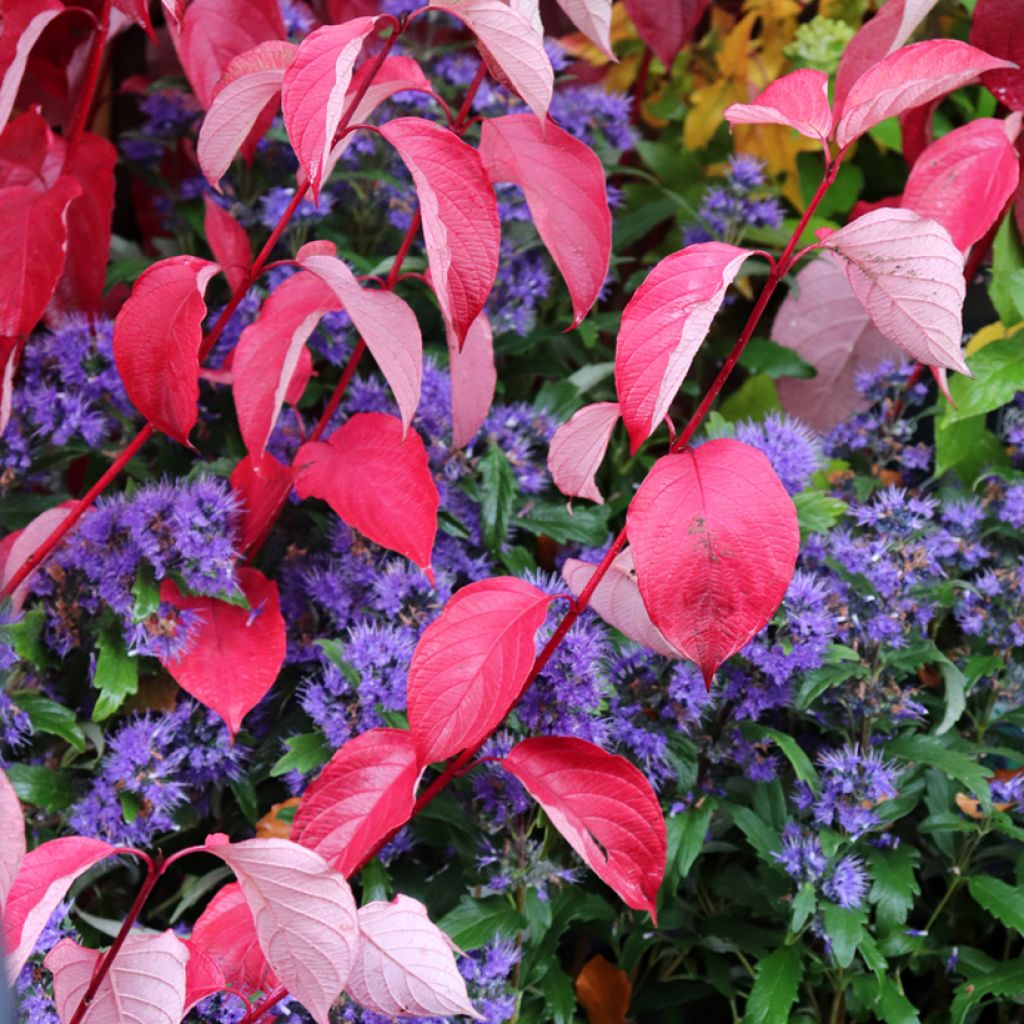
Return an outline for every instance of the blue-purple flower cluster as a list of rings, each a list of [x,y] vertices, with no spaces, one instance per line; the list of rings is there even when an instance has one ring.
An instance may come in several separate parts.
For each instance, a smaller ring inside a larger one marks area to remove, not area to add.
[[[753,156],[736,155],[729,158],[729,168],[723,185],[710,188],[706,191],[693,223],[683,229],[684,244],[689,245],[712,241],[721,241],[737,245],[749,230],[780,227],[785,211],[776,197],[765,194],[766,182],[763,163]]]

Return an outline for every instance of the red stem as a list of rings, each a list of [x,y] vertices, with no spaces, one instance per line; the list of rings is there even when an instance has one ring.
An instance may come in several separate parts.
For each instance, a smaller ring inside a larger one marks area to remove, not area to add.
[[[82,89],[75,111],[74,118],[67,135],[67,146],[62,173],[66,174],[73,165],[79,144],[87,126],[101,71],[103,54],[108,34],[112,0],[104,0],[101,10]]]
[[[262,1000],[252,1008],[240,1022],[240,1024],[256,1024],[263,1016],[288,995],[288,990],[283,986],[279,986],[273,990]]]

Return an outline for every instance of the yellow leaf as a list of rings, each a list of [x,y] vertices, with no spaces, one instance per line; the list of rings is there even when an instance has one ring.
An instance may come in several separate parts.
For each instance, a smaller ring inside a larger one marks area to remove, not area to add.
[[[969,356],[994,342],[1006,339],[1016,332],[1024,328],[1024,321],[1011,327],[1004,326],[999,320],[978,330],[967,345],[965,354]]]
[[[743,85],[731,79],[723,78],[693,92],[691,96],[691,107],[684,122],[683,142],[687,149],[696,150],[705,147],[709,142],[722,122],[724,110],[733,103],[745,101]]]

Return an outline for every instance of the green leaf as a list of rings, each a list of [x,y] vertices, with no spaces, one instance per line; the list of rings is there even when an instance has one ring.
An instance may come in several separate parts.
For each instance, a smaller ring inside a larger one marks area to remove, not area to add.
[[[816,909],[816,892],[813,883],[805,882],[800,887],[793,901],[792,910],[792,917],[790,926],[792,933],[797,933],[802,929]]]
[[[49,654],[42,639],[42,632],[45,621],[45,611],[41,608],[35,608],[23,614],[16,622],[0,625],[0,638],[12,646],[21,660],[27,661],[36,666],[43,666],[49,662]]]
[[[862,934],[867,915],[865,910],[844,908],[826,901],[822,905],[823,924],[832,944],[832,955],[839,966],[846,968],[853,962]]]
[[[316,733],[294,735],[284,741],[289,751],[274,764],[269,773],[271,777],[277,777],[292,771],[307,773],[324,764],[330,757],[330,750],[326,747],[323,735],[317,731]]]
[[[879,997],[873,1007],[878,1018],[886,1024],[919,1024],[920,1020],[918,1012],[894,982],[888,977],[879,979]]]
[[[740,729],[747,739],[770,739],[778,746],[789,761],[798,779],[807,784],[816,794],[820,788],[819,776],[810,760],[798,742],[792,737],[773,728],[757,724],[744,722]]]
[[[915,875],[915,871],[920,857],[919,851],[907,843],[903,843],[894,849],[886,850],[870,847],[865,849],[873,882],[869,897],[870,901],[876,905],[876,913],[879,923],[890,930],[903,924],[920,891]]]
[[[887,751],[910,762],[930,765],[937,768],[948,776],[961,782],[979,799],[986,810],[992,808],[988,780],[992,774],[990,770],[980,765],[971,757],[949,747],[939,737],[917,734],[903,735],[887,745]]]
[[[236,800],[243,815],[250,825],[255,825],[259,818],[259,810],[258,799],[254,784],[247,776],[230,782],[230,788]]]
[[[510,520],[514,512],[518,497],[518,487],[516,478],[507,456],[497,444],[492,444],[487,453],[478,463],[481,478],[480,491],[480,516],[485,544],[493,552],[498,551],[506,539]]]
[[[934,730],[934,735],[942,735],[954,727],[959,720],[966,707],[966,698],[965,693],[968,680],[952,661],[940,653],[939,657],[936,662],[943,677],[944,683],[945,706],[942,719]]]
[[[796,999],[803,972],[803,965],[796,946],[783,946],[757,963],[755,981],[746,1006],[744,1018],[745,1024],[788,1024],[790,1011]]]
[[[1024,888],[1012,886],[996,878],[989,876],[974,876],[967,879],[968,890],[975,901],[1006,927],[1024,935]]]
[[[137,624],[159,611],[160,598],[159,593],[160,587],[154,576],[152,571],[148,566],[144,566],[138,573],[132,586],[131,591],[134,601],[132,612],[132,621]]]
[[[363,904],[374,901],[385,901],[391,898],[391,880],[387,869],[378,857],[373,857],[359,873]]]
[[[771,411],[781,411],[781,405],[774,380],[766,374],[756,374],[747,378],[739,388],[728,396],[720,405],[720,413],[726,419],[732,422],[748,419],[761,420]]]
[[[810,490],[793,495],[793,502],[796,507],[801,536],[826,532],[833,528],[844,516],[848,507],[847,503],[824,492]]]
[[[973,484],[986,468],[996,468],[1010,464],[1004,447],[997,437],[987,428],[985,416],[948,423],[943,416],[935,420],[935,477],[954,470],[967,485]]]
[[[117,711],[128,697],[138,692],[138,661],[128,655],[120,631],[110,626],[100,629],[97,641],[98,656],[92,683],[99,693],[92,715],[93,722],[101,722]]]
[[[513,525],[536,536],[548,536],[557,543],[568,543],[575,541],[590,546],[604,544],[609,534],[608,521],[611,511],[607,506],[576,506],[570,516],[564,503],[536,502],[526,515],[515,520]]]
[[[39,693],[27,691],[15,691],[10,696],[15,705],[27,715],[34,731],[56,736],[64,740],[80,753],[86,749],[86,738],[72,710]]]
[[[805,378],[814,378],[817,374],[815,367],[805,361],[793,350],[768,339],[755,337],[746,346],[739,360],[739,365],[752,374],[764,374],[772,378],[786,377]]]
[[[674,866],[677,879],[685,877],[703,848],[710,821],[717,802],[711,797],[706,797],[699,806],[669,817],[667,821],[667,827],[669,834],[669,864]]]
[[[951,1024],[964,1024],[969,1010],[988,996],[1005,997],[1018,997],[1024,989],[1024,956],[1017,959],[1000,964],[989,973],[972,975],[957,991],[951,1004],[949,1017]]]
[[[805,673],[798,689],[795,699],[795,706],[800,710],[805,710],[823,693],[852,679],[865,678],[868,673],[867,667],[857,661],[823,665],[819,668]]]
[[[989,287],[989,295],[1002,323],[1010,329],[1024,319],[1024,312],[1020,298],[1023,293],[1021,277],[1024,270],[1024,247],[1021,243],[1013,217],[1005,217],[998,230],[993,244],[991,281]]]
[[[973,374],[973,378],[958,374],[950,378],[949,385],[954,404],[945,404],[941,421],[946,425],[984,415],[1009,403],[1017,392],[1024,389],[1024,333],[1019,332],[1009,338],[991,343],[968,357],[967,362]]]
[[[70,780],[66,774],[38,765],[10,764],[5,770],[8,778],[20,800],[31,805],[39,807],[50,814],[63,810],[73,802],[74,795]]]
[[[467,895],[463,895],[458,905],[438,922],[438,926],[449,936],[456,945],[464,949],[478,948],[488,944],[497,934],[511,939],[526,926],[526,921],[505,897],[495,895],[480,899],[474,899]]]
[[[575,1015],[576,999],[571,979],[557,963],[553,963],[548,969],[539,986],[547,1004],[546,1008],[555,1024],[572,1024]]]
[[[777,861],[772,857],[772,853],[778,851],[781,845],[778,834],[752,810],[743,806],[730,809],[733,820],[737,826],[743,832],[751,846],[755,849],[763,861],[777,867]]]

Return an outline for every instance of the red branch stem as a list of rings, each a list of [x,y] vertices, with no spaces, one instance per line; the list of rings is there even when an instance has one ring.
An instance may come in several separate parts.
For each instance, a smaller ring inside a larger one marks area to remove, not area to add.
[[[104,50],[108,38],[112,0],[103,0],[82,88],[74,113],[74,117],[67,134],[67,147],[63,164],[63,173],[68,173],[73,164],[82,137],[87,127],[101,72]]]

